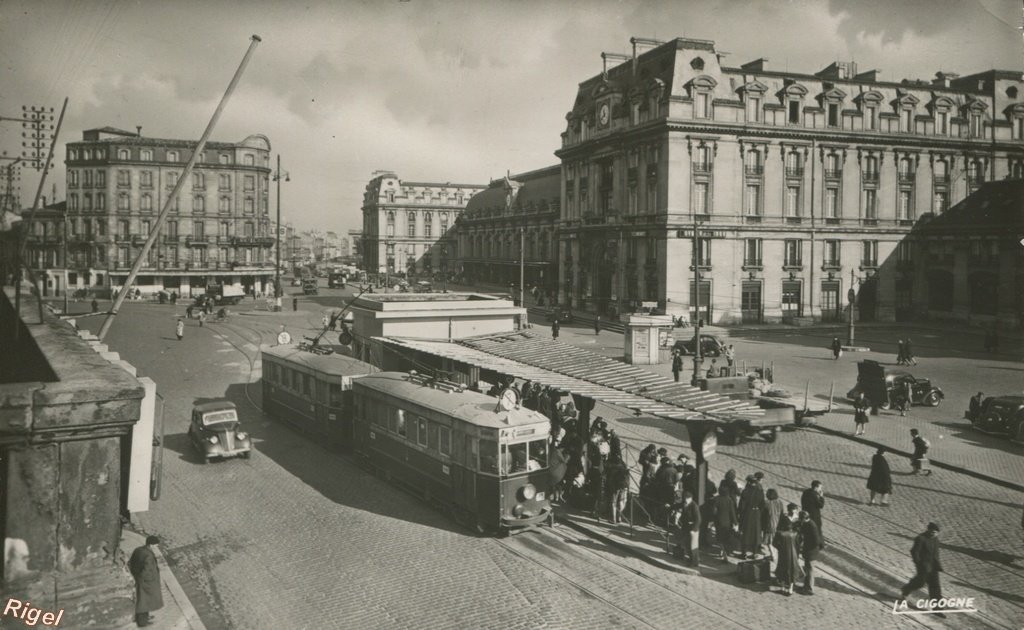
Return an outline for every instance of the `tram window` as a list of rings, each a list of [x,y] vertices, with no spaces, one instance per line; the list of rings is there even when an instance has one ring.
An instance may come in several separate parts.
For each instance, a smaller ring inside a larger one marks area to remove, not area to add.
[[[511,444],[507,446],[508,452],[508,457],[506,463],[511,462],[511,473],[526,472],[528,461],[527,443],[519,443],[517,444]]]
[[[404,437],[407,435],[406,427],[406,423],[404,411],[399,409],[395,415],[395,420],[396,426],[395,430],[398,435]]]
[[[477,442],[471,435],[465,435],[465,444],[464,463],[468,469],[472,470],[476,469],[478,456],[477,449]]]
[[[422,446],[426,447],[428,443],[427,430],[427,423],[426,419],[419,417],[421,418],[417,418],[417,443]]]
[[[439,449],[441,454],[451,456],[451,433],[449,428],[444,426],[439,426]]]
[[[528,443],[528,457],[527,470],[536,470],[548,467],[548,462],[547,439],[533,441]]]
[[[306,375],[304,380],[305,384],[305,387],[303,391],[305,395],[311,399],[315,399],[315,382],[311,375]]]
[[[342,405],[342,394],[341,385],[336,383],[330,384],[329,395],[330,398],[329,403],[331,407],[338,407]]]
[[[293,372],[294,376],[293,388],[300,393],[303,391],[304,381],[304,375],[299,372]]]
[[[495,440],[479,439],[479,470],[484,473],[497,474],[498,472],[497,462],[498,458],[498,444]]]
[[[438,429],[437,425],[431,422],[432,423],[428,423],[428,447],[430,450],[437,451],[438,449]]]
[[[398,417],[402,412],[396,409],[390,409],[388,416],[388,422],[387,426],[390,432],[395,433],[397,432],[397,421]]]

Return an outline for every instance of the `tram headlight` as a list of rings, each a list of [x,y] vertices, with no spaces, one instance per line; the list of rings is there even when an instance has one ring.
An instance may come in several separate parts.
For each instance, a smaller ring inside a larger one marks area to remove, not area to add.
[[[208,440],[210,443],[215,445],[219,443],[219,439],[216,435],[208,437]]]
[[[244,440],[248,437],[246,433],[244,432],[240,432],[236,433],[236,438],[239,440]]]
[[[525,506],[521,503],[517,503],[512,510],[513,514],[516,518],[522,518],[525,512]]]
[[[529,483],[519,488],[519,493],[521,500],[528,501],[532,500],[536,495],[537,491],[534,485]]]

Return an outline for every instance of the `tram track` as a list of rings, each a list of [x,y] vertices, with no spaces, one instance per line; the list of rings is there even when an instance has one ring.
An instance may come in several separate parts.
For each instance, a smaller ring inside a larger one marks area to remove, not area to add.
[[[531,534],[522,534],[510,541],[503,539],[494,539],[495,543],[509,553],[523,560],[540,567],[575,589],[650,628],[666,627],[642,616],[597,592],[599,587],[588,586],[578,579],[559,570],[550,562],[545,562],[516,547],[514,543],[523,542],[525,547],[530,546],[524,537]],[[595,557],[603,567],[612,567],[621,574],[627,574],[633,578],[638,578],[663,593],[668,593],[678,600],[682,600],[689,607],[695,607],[736,627],[755,630],[756,626],[752,626],[732,617],[713,607],[640,571],[609,561],[596,552],[581,545],[574,545],[572,551]],[[538,528],[537,532],[542,536],[555,540],[562,545],[568,545],[572,541],[560,535],[557,531]]]
[[[896,580],[901,581],[890,569],[877,562],[865,557],[854,549],[830,539],[829,545],[840,550],[877,571]],[[902,524],[885,518],[857,506],[848,506],[853,509],[908,534],[911,538],[918,533]],[[891,600],[880,599],[877,592],[873,593],[857,584],[853,580],[842,578],[844,584],[883,604],[887,608],[891,608]],[[975,614],[983,619],[990,627],[1008,630],[1014,630],[1013,626],[979,609]],[[944,575],[981,593],[988,593],[991,589],[983,586],[949,571],[943,570]],[[724,459],[730,459],[736,465],[724,467],[730,468],[750,465],[749,458],[729,454],[719,450],[717,455]],[[906,550],[877,540],[871,539],[872,544],[890,551],[897,557],[905,556]],[[641,442],[646,441],[644,437],[627,426],[619,426],[616,431],[624,437],[629,436]],[[856,529],[831,520],[828,525],[858,536],[865,536]],[[797,487],[806,482],[773,471],[772,475]],[[1021,578],[1021,574],[986,560],[979,560],[984,564]],[[1024,612],[1024,606],[1011,601],[1005,600],[1012,606]],[[761,465],[777,463],[759,461]],[[915,618],[911,618],[916,622],[929,627]]]

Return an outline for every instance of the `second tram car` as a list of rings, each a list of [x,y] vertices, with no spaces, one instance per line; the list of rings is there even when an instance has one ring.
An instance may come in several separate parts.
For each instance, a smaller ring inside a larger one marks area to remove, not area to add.
[[[262,396],[264,409],[272,416],[294,425],[302,431],[326,440],[329,445],[350,448],[353,443],[352,379],[379,371],[376,367],[353,358],[337,354],[321,355],[304,351],[289,345],[262,347]]]
[[[426,497],[449,508],[457,521],[483,532],[514,533],[554,518],[550,501],[549,440],[550,421],[538,412],[518,407],[515,402],[465,390],[451,383],[438,383],[414,373],[381,372],[352,381],[355,416],[355,450],[376,469]]]

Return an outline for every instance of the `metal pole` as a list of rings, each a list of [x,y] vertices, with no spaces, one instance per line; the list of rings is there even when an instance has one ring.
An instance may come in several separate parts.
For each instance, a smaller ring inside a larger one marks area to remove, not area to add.
[[[848,316],[848,326],[847,345],[851,347],[854,343],[855,334],[854,327],[854,291],[853,287],[854,281],[854,272],[851,268],[851,282],[848,294],[849,311]]]
[[[279,153],[277,159],[277,169],[275,175],[275,179],[277,183],[277,218],[276,241],[275,296],[275,303],[277,311],[281,311],[281,299],[282,287],[280,279],[281,253],[281,243],[280,239],[281,225],[281,183],[280,179],[281,169],[281,158]]]
[[[520,307],[525,310],[525,284],[524,280],[525,274],[525,227],[520,227],[520,301]],[[524,312],[523,319],[523,326],[526,322],[526,316]]]
[[[693,218],[693,239],[692,243],[693,251],[694,286],[692,299],[694,303],[694,348],[693,371],[691,385],[699,388],[702,366],[701,337],[702,320],[700,312],[700,279],[699,270],[700,258],[697,215],[696,210],[692,208]]]
[[[67,316],[69,307],[68,294],[68,282],[69,278],[68,265],[68,211],[66,205],[63,217],[63,228],[62,251],[62,255],[64,271],[64,279],[63,314]]]
[[[252,34],[250,45],[223,96],[174,188],[168,197],[153,229],[150,233],[120,290],[111,308],[98,333],[98,337],[101,342],[109,330],[148,253],[159,236],[160,229],[173,204],[185,182],[189,177],[198,159],[222,112],[242,75],[255,48],[261,40],[259,36]]]
[[[50,167],[56,142],[59,135],[68,100],[66,96],[63,104],[56,128],[50,141],[50,145],[46,161],[43,165],[42,175],[35,196],[32,209],[27,220],[22,226],[21,240],[16,251],[15,264],[16,273],[15,288],[15,318],[20,317],[20,301],[21,269],[28,238],[33,224],[35,214],[38,209],[42,192]],[[42,296],[30,267],[26,267],[29,278],[36,290],[39,309],[39,319],[42,324]],[[18,341],[20,327],[15,320],[14,333],[14,341]]]

